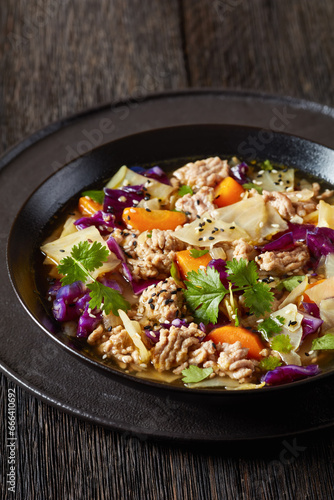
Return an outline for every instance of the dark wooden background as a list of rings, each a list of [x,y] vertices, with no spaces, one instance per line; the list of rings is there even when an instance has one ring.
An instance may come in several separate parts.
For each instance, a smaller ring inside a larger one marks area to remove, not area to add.
[[[310,99],[334,106],[334,29],[334,4],[333,0],[128,0],[0,0],[0,152],[50,122],[97,104],[161,90],[208,86],[249,89]],[[9,493],[8,498],[33,499],[327,499],[333,498],[334,432],[330,430],[259,444],[206,446],[158,443],[103,429],[62,413],[38,400],[16,386],[18,439],[17,444],[17,496]],[[7,389],[15,385],[1,375],[1,498],[6,498],[6,479],[5,422],[7,418]],[[270,416],[271,408],[259,408],[260,413]]]

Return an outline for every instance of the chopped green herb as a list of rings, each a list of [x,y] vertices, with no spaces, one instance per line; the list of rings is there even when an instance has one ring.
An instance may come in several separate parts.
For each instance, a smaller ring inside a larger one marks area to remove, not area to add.
[[[281,334],[273,338],[271,342],[271,346],[273,350],[284,353],[289,353],[292,349],[291,340],[289,335]]]
[[[253,183],[246,183],[242,185],[244,189],[245,189],[249,190],[253,188],[253,189],[257,190],[259,194],[262,194],[263,188]]]
[[[177,266],[175,262],[173,260],[170,271],[171,276],[174,280],[178,286],[182,286],[183,288],[183,282],[182,282],[178,267]]]
[[[259,368],[263,371],[269,371],[273,370],[277,367],[282,365],[282,363],[279,359],[274,356],[268,356],[270,357],[264,358],[262,359],[259,364]]]
[[[264,338],[268,341],[268,339],[272,337],[275,334],[279,334],[282,330],[282,326],[286,319],[280,316],[278,316],[273,319],[269,317],[258,324],[258,331],[260,331]]]
[[[191,187],[187,185],[184,185],[180,187],[178,192],[178,196],[182,197],[183,196],[187,194],[193,195],[193,191]]]
[[[147,238],[152,238],[152,232],[148,232],[147,234]]]
[[[274,168],[272,164],[269,160],[265,160],[261,165],[262,170],[270,171]]]
[[[323,336],[319,338],[313,340],[312,345],[312,349],[315,350],[327,350],[334,349],[334,334],[328,333]]]
[[[186,383],[196,383],[201,381],[207,378],[213,371],[212,367],[206,368],[201,368],[197,366],[191,365],[189,367],[181,371],[183,376],[182,381]]]
[[[209,267],[205,270],[199,269],[198,272],[192,271],[187,274],[187,281],[185,282],[187,289],[184,293],[188,304],[194,312],[194,316],[205,323],[211,322],[215,324],[217,322],[219,306],[220,303],[224,298],[228,291],[220,281],[220,273],[213,268]]]
[[[292,276],[290,277],[285,279],[281,281],[280,282],[277,287],[278,290],[282,290],[284,288],[288,291],[290,292],[295,288],[301,283],[305,280],[305,276]]]
[[[202,250],[193,249],[189,251],[191,252],[190,253],[191,257],[196,258],[202,257],[203,256],[210,252],[209,251],[208,249]]]
[[[118,309],[127,310],[131,307],[118,291],[104,285],[93,278],[90,273],[102,266],[110,254],[109,250],[100,243],[95,241],[91,245],[87,240],[72,247],[71,256],[66,257],[60,261],[58,268],[58,272],[63,275],[61,281],[63,285],[71,284],[77,281],[88,282],[87,287],[90,291],[90,300],[89,305],[92,309],[97,308],[102,309],[107,315],[111,311],[118,317]]]
[[[102,190],[90,190],[82,193],[82,196],[87,196],[93,200],[94,201],[100,204],[103,204],[104,198],[104,191]]]

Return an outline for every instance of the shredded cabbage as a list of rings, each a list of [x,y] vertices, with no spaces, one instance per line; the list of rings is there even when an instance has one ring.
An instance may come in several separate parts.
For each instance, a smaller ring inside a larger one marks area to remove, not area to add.
[[[92,243],[96,241],[109,250],[106,241],[104,240],[95,226],[91,226],[63,237],[57,239],[42,246],[41,251],[47,255],[48,259],[47,263],[52,263],[59,266],[60,261],[71,254],[72,248],[75,245],[88,240]],[[96,279],[99,276],[113,270],[121,263],[111,251],[107,261],[103,265],[91,273],[92,277]]]
[[[271,314],[270,316],[273,320],[278,316],[283,317],[285,320],[280,333],[289,336],[292,349],[289,353],[285,353],[274,351],[273,352],[278,354],[285,363],[290,365],[291,364],[301,366],[301,361],[300,357],[296,352],[300,345],[303,335],[303,330],[302,325],[303,315],[299,313],[295,304],[289,304],[283,308]],[[274,337],[280,334],[274,334],[270,339],[270,343]]]
[[[330,205],[322,200],[320,200],[319,205],[318,226],[323,227],[334,229],[334,205]]]
[[[140,324],[136,321],[132,321],[123,310],[119,309],[118,312],[121,319],[123,323],[125,329],[131,338],[134,344],[138,350],[140,355],[141,361],[143,363],[147,363],[150,358],[150,353],[145,346],[141,338],[141,328]]]

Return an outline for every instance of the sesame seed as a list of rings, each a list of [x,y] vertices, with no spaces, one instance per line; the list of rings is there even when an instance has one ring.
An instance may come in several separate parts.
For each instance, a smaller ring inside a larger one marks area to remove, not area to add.
[[[196,216],[199,220],[201,218],[200,215],[197,214]]]
[[[216,239],[212,236],[211,236],[207,239],[212,240]]]
[[[153,303],[151,303],[150,306],[150,307],[153,311],[155,307]]]
[[[200,228],[199,230],[198,228],[198,232],[200,232],[204,231],[204,228]]]
[[[153,298],[152,298],[148,300],[148,304],[151,304],[153,302]]]
[[[280,227],[279,224],[271,224],[271,227],[275,228],[279,228]]]
[[[151,212],[151,209],[148,208],[144,209],[148,212]]]
[[[231,231],[232,230],[235,229],[235,226],[230,226]]]
[[[166,299],[164,303],[166,305],[167,305],[174,302],[174,300],[172,299]]]
[[[66,251],[62,249],[58,250],[61,252],[65,252]]]
[[[136,210],[134,208],[130,208],[130,213],[136,213]]]
[[[264,172],[264,170],[261,170],[257,173],[260,175],[262,175]]]
[[[125,196],[120,196],[118,199],[119,202],[126,202],[127,200]]]
[[[277,174],[278,172],[275,168],[274,170],[273,168],[272,173]]]
[[[275,185],[279,185],[279,182],[274,182]]]
[[[137,241],[133,241],[133,246],[136,247],[137,245]]]
[[[202,237],[197,240],[199,241],[203,241],[203,238]]]
[[[199,205],[200,204],[200,200],[196,200],[196,204]]]
[[[222,232],[224,232],[224,229],[222,228],[219,230]]]
[[[127,220],[130,220],[130,216],[127,216]]]
[[[259,224],[259,227],[262,228],[264,224],[262,220]]]

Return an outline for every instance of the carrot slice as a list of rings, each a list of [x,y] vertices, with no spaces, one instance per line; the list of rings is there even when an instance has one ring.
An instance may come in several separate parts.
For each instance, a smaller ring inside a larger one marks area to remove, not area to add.
[[[185,250],[176,252],[176,261],[182,280],[186,279],[187,274],[191,271],[195,271],[198,272],[199,268],[203,267],[206,268],[208,264],[212,259],[209,253],[197,258],[191,256],[191,250]]]
[[[82,197],[80,197],[79,202],[78,208],[82,215],[87,216],[91,216],[95,214],[98,211],[102,210],[102,205],[96,202],[90,198],[86,196]]]
[[[240,341],[243,347],[249,349],[248,354],[248,358],[253,358],[259,360],[262,358],[260,353],[265,347],[258,335],[242,327],[238,327],[231,325],[227,325],[213,330],[206,336],[205,340],[210,340],[216,344],[220,342],[221,343],[227,343],[232,344],[236,342],[236,341]]]
[[[136,208],[130,207],[124,209],[122,217],[123,221],[129,228],[136,229],[142,232],[146,230],[158,229],[165,230],[174,230],[177,226],[182,225],[186,222],[187,218],[184,213],[180,212],[165,210],[150,210],[138,207]]]
[[[242,199],[241,195],[245,192],[244,188],[236,181],[232,177],[228,176],[220,182],[216,188],[214,193],[215,197],[214,202],[218,207],[222,207],[230,205],[236,203]]]

